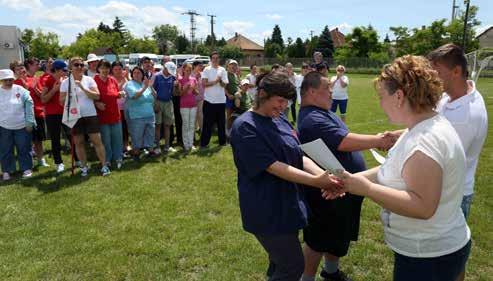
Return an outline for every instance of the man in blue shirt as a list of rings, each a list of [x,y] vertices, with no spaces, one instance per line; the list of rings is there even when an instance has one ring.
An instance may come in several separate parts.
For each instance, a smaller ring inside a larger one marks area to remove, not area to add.
[[[157,94],[157,102],[159,106],[159,112],[156,113],[156,124],[155,133],[156,147],[154,151],[155,154],[160,154],[161,125],[164,125],[164,133],[165,143],[164,152],[175,152],[174,148],[170,147],[170,128],[174,122],[174,113],[173,102],[172,100],[174,87],[176,86],[177,81],[175,77],[176,73],[176,65],[172,62],[166,62],[162,71],[154,76],[153,87]]]
[[[305,191],[306,200],[310,210],[308,225],[304,230],[304,241],[305,270],[301,281],[314,280],[322,255],[325,257],[325,264],[320,275],[325,280],[351,280],[338,267],[339,258],[346,255],[351,241],[356,241],[358,237],[361,206],[363,198],[350,194],[338,199],[328,201],[322,198],[320,191],[306,186]],[[393,144],[392,139],[381,135],[364,135],[351,133],[339,117],[329,110],[332,102],[329,79],[318,72],[311,72],[305,76],[301,88],[301,108],[299,114],[298,127],[300,142],[305,143],[321,138],[327,146],[347,171],[353,173],[366,170],[363,156],[359,151],[372,148],[389,149]]]

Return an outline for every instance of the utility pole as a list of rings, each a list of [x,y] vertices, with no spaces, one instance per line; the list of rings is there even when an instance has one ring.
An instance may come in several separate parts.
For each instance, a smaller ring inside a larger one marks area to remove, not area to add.
[[[215,41],[214,28],[215,20],[214,22],[214,17],[218,17],[216,15],[208,14],[209,15],[206,15],[210,17],[211,33],[211,37],[212,49],[214,49],[215,45]]]
[[[196,16],[201,16],[194,10],[187,10],[189,11],[181,14],[185,15],[189,15],[190,17],[190,28],[191,46],[192,52],[195,53],[194,43],[195,39],[195,35],[196,27],[195,22],[196,24],[195,17]]]
[[[462,48],[465,53],[466,49],[467,33],[467,29],[468,17],[470,2],[470,0],[464,0],[464,2],[466,5],[466,10],[465,14],[464,23],[463,37]]]
[[[312,30],[310,30],[310,40],[314,39],[313,38],[313,35],[314,31]]]
[[[456,5],[456,0],[453,0],[452,13],[451,18],[451,22],[455,19],[456,15],[456,9],[460,8],[458,7],[460,6]]]

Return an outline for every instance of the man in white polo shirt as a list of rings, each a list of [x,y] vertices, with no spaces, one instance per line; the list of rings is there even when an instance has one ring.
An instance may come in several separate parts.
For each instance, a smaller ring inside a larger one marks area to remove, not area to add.
[[[461,140],[466,156],[466,164],[467,166],[463,201],[461,206],[465,217],[467,219],[472,201],[474,189],[474,177],[478,162],[479,155],[481,151],[487,134],[488,127],[487,112],[483,98],[476,88],[474,81],[467,80],[467,62],[463,50],[459,47],[453,44],[446,44],[433,51],[428,54],[428,58],[439,75],[443,82],[445,92],[436,109],[448,119],[457,132]]]
[[[200,140],[200,144],[201,148],[206,148],[209,144],[212,133],[212,128],[214,124],[217,124],[219,143],[221,145],[226,145],[225,118],[225,105],[226,101],[225,86],[229,83],[226,70],[223,67],[219,66],[219,55],[216,51],[211,54],[211,64],[205,68],[202,74],[202,79],[205,90],[204,93],[203,116],[203,127]]]

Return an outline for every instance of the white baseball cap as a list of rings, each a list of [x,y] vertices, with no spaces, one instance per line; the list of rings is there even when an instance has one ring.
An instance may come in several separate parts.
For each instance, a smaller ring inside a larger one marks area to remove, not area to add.
[[[168,62],[166,62],[164,66],[171,75],[176,76],[176,71],[177,69],[176,64],[170,61]]]
[[[242,86],[246,84],[250,84],[250,81],[247,79],[242,79],[240,83],[241,87]]]
[[[9,69],[1,69],[0,72],[0,80],[15,79],[13,71]]]
[[[232,59],[231,59],[228,64],[228,65],[233,64],[237,64],[238,66],[238,62],[236,60]]]
[[[89,63],[95,61],[99,61],[102,59],[95,54],[93,53],[89,53],[91,54],[88,54],[87,58],[86,63]]]

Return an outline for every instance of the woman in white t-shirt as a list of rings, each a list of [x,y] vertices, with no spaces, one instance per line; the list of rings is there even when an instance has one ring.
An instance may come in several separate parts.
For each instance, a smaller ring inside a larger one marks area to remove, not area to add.
[[[94,103],[95,100],[99,100],[100,94],[96,83],[93,78],[84,75],[84,63],[82,58],[78,57],[73,57],[70,61],[70,65],[71,73],[68,78],[62,81],[60,88],[60,100],[63,105],[69,92],[73,102],[76,100],[80,108],[80,117],[72,128],[72,133],[75,143],[75,149],[78,157],[81,163],[80,168],[82,177],[87,177],[89,168],[87,164],[87,160],[85,148],[85,134],[89,136],[91,142],[94,146],[97,156],[102,166],[101,173],[104,177],[110,173],[109,167],[106,165],[105,152],[101,137],[99,121]]]
[[[345,122],[346,118],[347,105],[348,101],[348,88],[349,80],[345,73],[345,67],[339,64],[336,69],[336,76],[332,76],[330,80],[332,87],[332,102],[331,111],[335,113],[337,112],[337,108],[339,107],[340,114],[341,120]]]
[[[381,166],[353,175],[346,172],[342,176],[347,192],[367,197],[383,207],[381,218],[384,226],[385,242],[394,252],[394,281],[419,280],[454,281],[464,269],[470,250],[470,232],[460,207],[463,191],[466,168],[464,152],[459,138],[451,124],[443,117],[433,111],[441,96],[441,83],[437,74],[425,58],[407,55],[396,59],[392,64],[385,66],[375,83],[380,99],[380,105],[388,117],[391,123],[403,125],[407,128],[389,152],[386,160]]]

